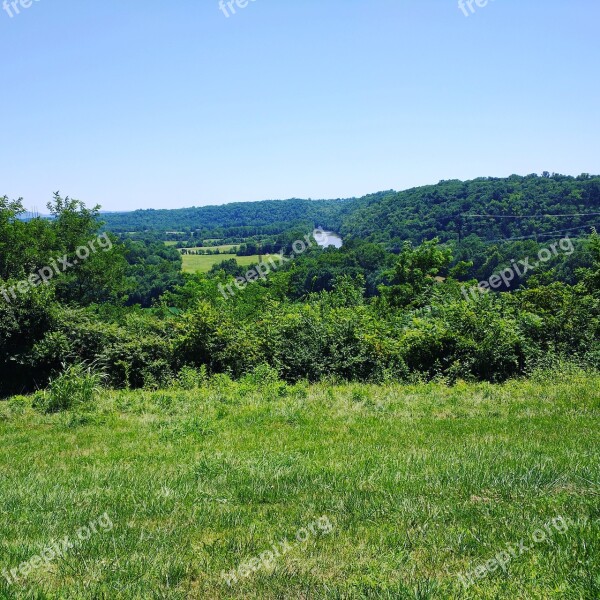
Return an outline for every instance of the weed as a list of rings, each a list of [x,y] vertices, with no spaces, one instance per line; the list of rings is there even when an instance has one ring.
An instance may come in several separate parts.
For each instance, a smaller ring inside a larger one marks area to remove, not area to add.
[[[100,391],[103,378],[101,374],[94,372],[92,367],[79,363],[65,368],[63,372],[51,381],[46,392],[37,393],[34,397],[34,407],[44,413],[55,413],[75,409],[88,409],[92,407]]]

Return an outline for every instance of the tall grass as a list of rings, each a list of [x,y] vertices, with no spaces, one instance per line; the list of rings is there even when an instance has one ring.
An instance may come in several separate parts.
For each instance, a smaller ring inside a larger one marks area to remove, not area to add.
[[[47,391],[36,394],[34,401],[35,407],[46,413],[55,413],[70,410],[82,410],[93,408],[94,403],[102,388],[103,375],[93,370],[91,366],[79,363],[65,368],[63,372],[51,381]]]

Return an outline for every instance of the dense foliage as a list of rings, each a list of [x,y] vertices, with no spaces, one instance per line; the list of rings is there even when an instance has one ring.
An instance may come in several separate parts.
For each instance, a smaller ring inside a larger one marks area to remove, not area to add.
[[[255,235],[266,235],[279,233],[289,229],[290,225],[296,225],[307,222],[315,222],[321,226],[337,230],[341,226],[343,217],[357,207],[357,199],[317,200],[291,199],[290,200],[235,203],[218,206],[197,207],[169,210],[139,210],[128,213],[107,213],[103,215],[107,228],[113,231],[121,233],[147,231],[158,231],[172,234],[197,232],[199,237],[208,237],[214,233],[220,238],[235,236],[246,238]]]
[[[294,240],[301,240],[317,224],[300,211],[291,216],[306,219],[302,224],[288,223],[287,231],[262,237],[262,253],[282,253],[284,258],[262,278],[229,259],[203,275],[182,275],[180,251],[165,244],[159,232],[119,236],[103,234],[98,211],[57,195],[49,206],[53,219],[21,220],[22,203],[0,198],[0,295],[0,353],[0,394],[6,394],[60,385],[60,374],[82,364],[104,374],[104,382],[119,388],[159,388],[183,378],[223,373],[239,378],[266,365],[285,381],[333,379],[371,381],[391,381],[434,378],[501,381],[564,358],[596,368],[600,366],[600,237],[590,228],[587,234],[580,216],[557,222],[543,213],[593,212],[598,206],[599,178],[532,177],[443,183],[435,188],[375,196],[349,216],[342,229],[348,236],[342,249],[311,247],[294,257]],[[434,216],[445,207],[446,212],[457,210],[538,214],[536,219],[494,221],[478,233],[471,221],[460,238]],[[552,241],[556,252],[529,274],[505,282],[490,294],[473,287],[480,278],[492,278],[517,260],[535,256]],[[548,227],[580,228],[583,233],[559,244],[562,234],[547,238],[488,244],[487,237],[549,231]],[[21,285],[60,256],[72,265],[42,285]],[[103,247],[78,261],[79,249],[104,236]],[[403,212],[401,199],[413,198],[416,217]],[[251,280],[237,289],[235,278]],[[446,198],[424,208],[432,198]]]
[[[454,180],[398,192],[392,190],[349,200],[292,200],[239,203],[216,206],[171,210],[142,210],[129,213],[111,213],[103,215],[108,229],[119,233],[149,231],[168,232],[175,238],[187,239],[193,232],[199,240],[214,235],[219,238],[247,238],[258,235],[267,236],[287,231],[293,225],[308,223],[341,232],[345,239],[350,236],[400,246],[406,240],[418,243],[437,236],[443,241],[455,240],[461,241],[472,235],[484,241],[527,236],[542,239],[551,232],[569,229],[576,232],[598,223],[600,212],[600,177],[586,174],[574,177],[545,173],[541,177],[534,174],[523,177],[514,175],[507,178],[482,178],[465,182]],[[473,215],[499,215],[505,218],[489,218]],[[576,216],[590,213],[597,213],[591,216]],[[554,217],[547,215],[568,215]]]
[[[370,240],[401,244],[405,239],[418,243],[437,236],[443,241],[453,240],[462,241],[472,235],[483,241],[504,240],[508,238],[531,237],[543,240],[567,229],[574,234],[598,223],[600,214],[600,177],[585,174],[575,177],[545,174],[539,176],[534,174],[523,177],[514,175],[508,178],[483,178],[465,182],[457,180],[441,182],[437,185],[421,187],[401,192],[390,192],[381,199],[363,201],[345,220],[341,231],[344,236],[351,235]],[[480,215],[495,215],[490,217]]]

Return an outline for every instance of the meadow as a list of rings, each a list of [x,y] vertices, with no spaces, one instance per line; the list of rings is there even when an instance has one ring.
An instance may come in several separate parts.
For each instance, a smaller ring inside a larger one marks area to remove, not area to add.
[[[217,255],[182,255],[183,265],[182,269],[184,273],[208,273],[214,265],[222,262],[226,260],[235,259],[240,266],[248,266],[259,263],[259,259],[258,255],[250,256],[238,256],[234,254],[221,254]]]
[[[476,598],[597,599],[600,595],[600,431],[600,375],[573,369],[566,373],[543,373],[497,385],[487,383],[356,384],[283,384],[268,370],[259,370],[235,383],[223,375],[184,381],[166,390],[100,391],[93,403],[46,415],[31,396],[18,396],[0,404],[0,511],[0,598],[72,599],[95,598],[417,599]],[[54,540],[77,539],[77,532],[104,516],[112,527],[99,527],[70,551],[9,584],[10,571],[40,553]],[[494,557],[504,557],[501,567],[492,568]]]

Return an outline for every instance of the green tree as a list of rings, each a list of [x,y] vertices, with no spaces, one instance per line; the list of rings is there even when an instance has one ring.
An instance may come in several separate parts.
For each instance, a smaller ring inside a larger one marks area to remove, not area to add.
[[[380,286],[381,299],[380,303],[384,306],[400,308],[425,306],[429,301],[434,288],[440,281],[441,274],[446,272],[452,260],[452,252],[450,248],[440,246],[438,238],[425,242],[415,249],[409,241],[405,243],[394,267],[386,274],[389,284]]]

